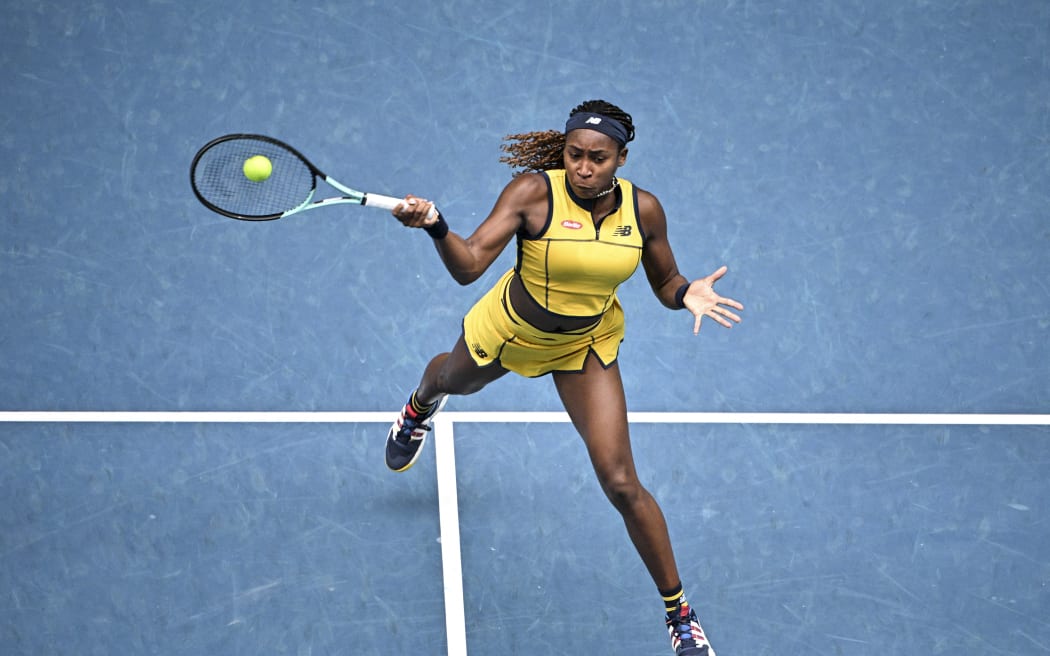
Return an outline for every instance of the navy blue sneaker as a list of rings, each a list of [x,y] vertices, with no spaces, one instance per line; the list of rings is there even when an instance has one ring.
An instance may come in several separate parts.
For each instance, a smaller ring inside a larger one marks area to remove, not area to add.
[[[674,613],[669,613],[666,617],[666,622],[675,656],[715,656],[715,651],[710,647],[696,614],[685,600]]]
[[[405,471],[414,465],[419,456],[425,441],[427,433],[431,430],[433,417],[443,408],[447,400],[447,395],[440,398],[426,414],[418,415],[411,407],[411,403],[406,403],[397,419],[389,430],[386,445],[386,453],[385,457],[387,466],[396,473]]]

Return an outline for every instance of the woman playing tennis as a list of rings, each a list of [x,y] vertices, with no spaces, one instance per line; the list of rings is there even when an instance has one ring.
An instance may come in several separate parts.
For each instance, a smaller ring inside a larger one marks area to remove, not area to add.
[[[463,320],[463,331],[450,352],[434,356],[387,437],[385,462],[394,471],[403,471],[414,465],[434,418],[450,395],[472,394],[510,371],[530,378],[550,374],[566,410],[584,442],[603,491],[622,516],[629,535],[665,603],[665,621],[677,656],[715,656],[684,594],[663,512],[638,479],[632,456],[624,390],[616,358],[624,333],[624,315],[615,291],[642,264],[654,294],[669,309],[687,308],[695,317],[694,334],[705,316],[730,328],[744,306],[715,292],[712,285],[726,273],[726,267],[692,282],[679,273],[666,233],[666,216],[657,198],[615,174],[625,163],[635,128],[630,115],[608,102],[593,99],[573,109],[564,129],[508,136],[503,161],[523,170],[505,187],[488,217],[466,238],[450,231],[443,218],[427,218],[433,204],[411,196],[392,212],[404,225],[428,231],[447,270],[463,286],[477,280],[514,238],[519,252],[516,264],[473,307]]]

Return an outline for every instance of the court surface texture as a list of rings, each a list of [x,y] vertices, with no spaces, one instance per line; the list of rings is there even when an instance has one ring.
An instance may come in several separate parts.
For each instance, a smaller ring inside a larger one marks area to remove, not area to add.
[[[199,146],[226,132],[262,133],[288,141],[335,178],[360,189],[434,199],[455,231],[468,234],[486,215],[513,171],[498,162],[503,135],[562,127],[570,109],[584,100],[604,97],[632,114],[638,135],[619,174],[660,198],[679,269],[693,279],[729,265],[716,289],[744,303],[743,323],[729,331],[660,306],[640,271],[619,290],[628,325],[620,356],[637,468],[665,512],[686,590],[719,655],[1049,654],[1050,635],[1050,4],[1043,1],[782,3],[765,0],[493,3],[476,0],[369,2],[10,2],[0,26],[0,499],[0,654],[669,655],[659,596],[595,476],[549,379],[503,378],[475,395],[451,399],[415,468],[395,475],[382,464],[385,432],[431,357],[452,346],[467,308],[515,261],[513,246],[475,284],[462,288],[447,275],[428,237],[371,208],[333,207],[263,224],[232,221],[203,209],[190,191],[188,165]]]

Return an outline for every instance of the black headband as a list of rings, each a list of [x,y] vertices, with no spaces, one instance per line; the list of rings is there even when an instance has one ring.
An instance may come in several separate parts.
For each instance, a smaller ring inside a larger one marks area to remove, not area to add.
[[[597,131],[613,139],[622,147],[629,141],[629,134],[627,128],[617,120],[600,114],[588,112],[579,112],[569,117],[564,130],[567,135],[571,130],[582,129],[588,129]]]

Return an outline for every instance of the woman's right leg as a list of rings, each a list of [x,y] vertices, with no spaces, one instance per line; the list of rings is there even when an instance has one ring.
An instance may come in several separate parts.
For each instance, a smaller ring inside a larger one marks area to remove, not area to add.
[[[388,433],[386,445],[386,464],[392,471],[401,472],[407,470],[416,462],[432,424],[433,418],[442,407],[444,398],[448,395],[464,395],[479,391],[489,383],[504,375],[508,371],[497,361],[485,367],[479,367],[474,361],[467,349],[464,338],[461,334],[451,352],[439,354],[428,363],[418,387],[412,394]]]
[[[423,405],[431,405],[445,395],[469,395],[481,390],[488,384],[506,374],[508,370],[502,367],[498,361],[481,368],[476,364],[468,351],[462,333],[451,352],[439,354],[430,361],[425,369],[421,380],[415,392],[417,401]]]

